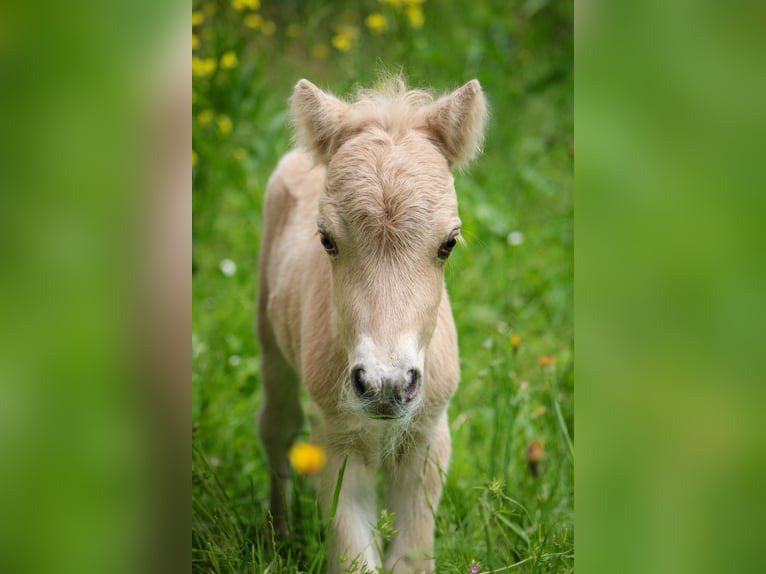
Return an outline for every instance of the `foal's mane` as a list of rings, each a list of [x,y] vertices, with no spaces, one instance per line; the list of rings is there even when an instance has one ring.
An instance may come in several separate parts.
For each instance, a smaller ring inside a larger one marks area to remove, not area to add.
[[[394,75],[382,79],[374,89],[358,89],[353,100],[349,102],[346,119],[350,124],[357,125],[377,124],[386,131],[392,134],[407,130],[422,121],[424,110],[428,105],[434,102],[434,97],[427,91],[418,89],[408,90],[405,80],[399,75]]]

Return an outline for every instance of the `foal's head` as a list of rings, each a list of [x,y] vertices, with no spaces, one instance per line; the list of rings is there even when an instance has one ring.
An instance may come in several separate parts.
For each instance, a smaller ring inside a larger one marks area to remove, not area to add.
[[[426,92],[406,91],[399,80],[384,93],[362,92],[354,103],[345,103],[303,79],[297,85],[291,102],[300,144],[312,151],[317,161],[327,166],[326,186],[320,198],[317,243],[324,247],[331,266],[334,325],[348,355],[348,379],[344,382],[347,396],[373,418],[398,418],[413,412],[422,401],[425,353],[434,332],[443,291],[445,261],[460,238],[460,222],[451,169],[465,166],[477,153],[481,144],[486,114],[485,98],[476,79],[454,92],[434,101]]]

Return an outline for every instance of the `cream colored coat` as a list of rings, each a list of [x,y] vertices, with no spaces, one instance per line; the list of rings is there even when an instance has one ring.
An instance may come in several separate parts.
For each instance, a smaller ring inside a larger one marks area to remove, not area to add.
[[[288,534],[287,507],[289,468],[285,454],[304,423],[298,384],[303,381],[316,414],[311,433],[328,451],[328,464],[319,478],[318,490],[324,513],[329,513],[340,465],[348,459],[329,545],[328,572],[357,571],[383,566],[396,572],[433,571],[434,516],[451,453],[446,407],[459,381],[457,337],[443,278],[444,260],[460,231],[451,168],[464,166],[480,149],[486,113],[485,99],[476,80],[435,101],[426,92],[406,91],[399,81],[386,93],[362,92],[355,103],[345,103],[301,79],[291,101],[300,149],[283,157],[269,183],[264,206],[264,230],[261,248],[257,330],[262,352],[263,405],[258,424],[272,470],[270,509],[275,530],[281,536]],[[386,508],[395,514],[397,535],[384,558],[373,528],[377,521],[376,474],[380,470],[386,474]]]

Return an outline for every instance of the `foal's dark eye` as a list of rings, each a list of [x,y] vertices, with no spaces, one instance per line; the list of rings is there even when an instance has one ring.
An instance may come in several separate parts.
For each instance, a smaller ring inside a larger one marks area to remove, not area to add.
[[[326,232],[320,231],[320,241],[323,247],[328,254],[333,255],[337,255],[338,251],[337,247],[334,242]]]
[[[457,242],[456,237],[451,237],[450,239],[443,243],[439,249],[438,253],[438,257],[443,260],[447,259],[451,253]]]

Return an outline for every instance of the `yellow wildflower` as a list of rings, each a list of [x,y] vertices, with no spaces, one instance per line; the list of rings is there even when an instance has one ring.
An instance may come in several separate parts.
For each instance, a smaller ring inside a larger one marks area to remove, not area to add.
[[[240,12],[246,9],[257,10],[260,6],[260,0],[232,0],[231,5],[236,11]]]
[[[232,51],[227,51],[221,56],[220,63],[221,69],[232,69],[236,67],[238,63],[237,55]]]
[[[416,29],[420,29],[423,27],[425,20],[424,15],[420,6],[416,5],[412,5],[407,7],[406,12],[411,26]]]
[[[511,345],[514,350],[518,349],[520,346],[522,341],[521,337],[515,335],[513,336],[512,336],[510,341]]]
[[[217,66],[217,63],[215,59],[209,58],[202,59],[195,56],[192,59],[192,73],[196,76],[206,77],[211,75],[215,70]]]
[[[198,36],[194,34],[192,34],[192,50],[194,50],[198,49],[200,45],[200,41]]]
[[[404,0],[404,3],[409,6],[419,5],[424,4],[426,0]]]
[[[214,114],[212,110],[207,109],[201,111],[198,116],[198,122],[201,127],[205,127],[213,120]]]
[[[322,470],[326,463],[326,454],[323,448],[317,445],[306,443],[296,443],[289,452],[289,459],[295,470],[302,474],[315,474]]]
[[[198,163],[199,157],[195,150],[192,149],[192,166],[194,166]]]
[[[311,51],[311,56],[316,59],[326,59],[329,54],[329,50],[326,44],[321,43],[317,43],[312,46]]]
[[[244,17],[244,25],[252,29],[257,29],[261,26],[263,22],[263,17],[259,14],[249,14]]]
[[[194,11],[196,12],[192,12],[192,27],[200,25],[204,22],[205,17],[202,11]]]
[[[263,34],[268,36],[273,35],[276,30],[276,23],[270,20],[265,20],[261,26],[261,30]]]
[[[365,21],[366,26],[375,34],[380,34],[387,29],[387,19],[383,14],[379,13],[375,13],[368,15]]]
[[[336,35],[332,37],[331,41],[334,47],[339,51],[343,52],[347,52],[351,49],[352,45],[352,38],[348,34],[342,33]]]
[[[246,150],[244,148],[238,147],[232,153],[233,157],[237,160],[239,161],[243,161],[247,156]]]
[[[220,135],[227,136],[232,131],[233,125],[232,120],[228,116],[224,115],[220,115],[217,119],[217,124]]]

